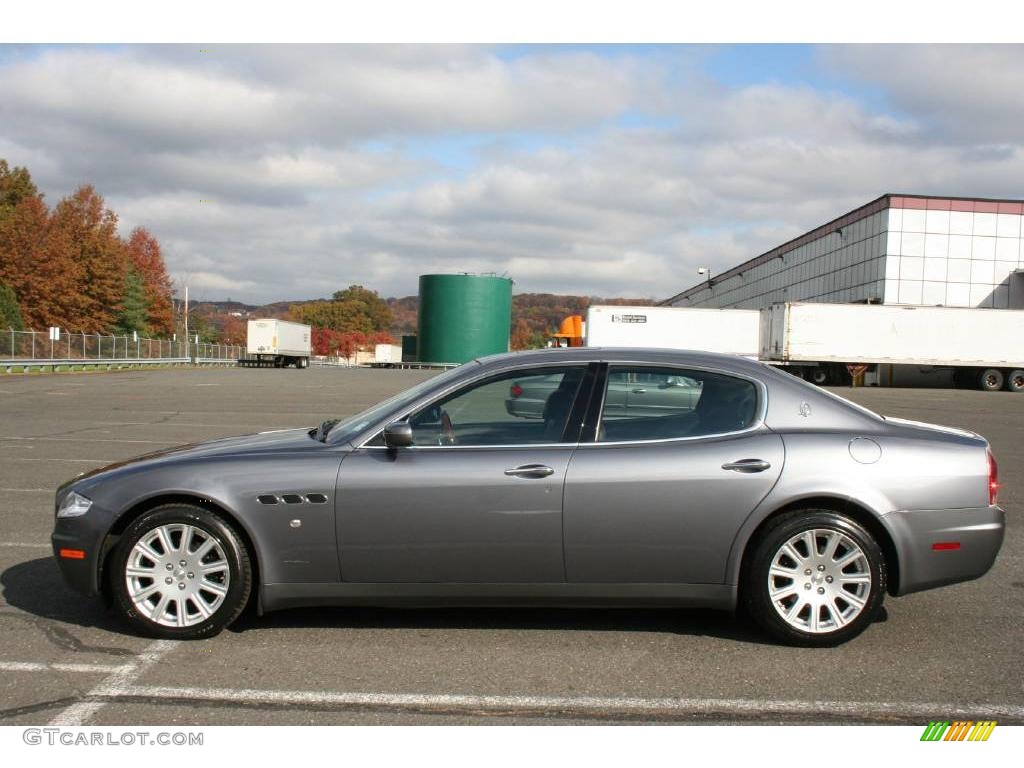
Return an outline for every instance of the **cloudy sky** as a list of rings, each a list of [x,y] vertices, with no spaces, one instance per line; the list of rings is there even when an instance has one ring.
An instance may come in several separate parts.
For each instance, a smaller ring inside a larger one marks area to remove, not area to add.
[[[355,282],[389,295],[414,294],[417,274],[441,271],[492,272],[512,276],[519,291],[663,298],[693,284],[701,264],[721,271],[886,192],[1024,198],[1024,46],[517,46],[513,47],[393,46],[129,46],[0,46],[0,157],[29,168],[51,204],[85,181],[94,184],[121,218],[123,231],[144,224],[160,239],[172,275],[191,284],[193,295],[257,302],[318,297]]]

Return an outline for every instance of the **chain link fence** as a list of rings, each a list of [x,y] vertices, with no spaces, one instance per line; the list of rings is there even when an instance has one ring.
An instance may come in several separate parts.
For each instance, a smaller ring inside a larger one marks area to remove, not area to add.
[[[237,345],[155,339],[126,335],[122,336],[101,334],[71,333],[61,328],[57,338],[51,338],[49,332],[8,330],[0,331],[0,360],[11,363],[54,362],[82,364],[130,361],[155,362],[235,362],[244,352],[244,347]]]

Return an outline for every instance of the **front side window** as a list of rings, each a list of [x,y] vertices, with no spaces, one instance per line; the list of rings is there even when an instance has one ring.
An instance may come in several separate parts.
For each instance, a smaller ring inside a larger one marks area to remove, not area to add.
[[[666,439],[721,434],[746,429],[755,422],[757,409],[757,388],[752,382],[732,376],[698,370],[631,366],[613,366],[609,370],[598,438],[600,442],[613,442]]]
[[[586,369],[582,365],[524,370],[500,375],[471,385],[428,405],[409,416],[415,446],[457,445],[462,446],[519,445],[561,442],[570,413]]]

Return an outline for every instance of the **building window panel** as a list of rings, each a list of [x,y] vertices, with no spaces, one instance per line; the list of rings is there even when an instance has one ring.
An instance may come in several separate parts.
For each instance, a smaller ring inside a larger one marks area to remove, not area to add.
[[[921,303],[925,305],[939,305],[945,303],[946,293],[946,283],[942,282],[926,281],[923,283]]]
[[[1000,237],[996,239],[995,257],[997,260],[1010,261],[1017,261],[1019,257],[1020,245],[1020,238]]]
[[[978,236],[995,236],[997,233],[997,214],[993,213],[974,213],[974,220],[973,235]]]
[[[926,232],[930,233],[949,234],[950,219],[949,211],[939,210],[927,210],[925,228]]]
[[[995,258],[996,238],[992,237],[983,237],[975,236],[972,240],[972,254],[971,258],[974,260],[982,260],[993,261]]]
[[[975,260],[971,262],[971,284],[985,284],[992,285],[994,281],[994,262],[990,261],[979,261]]]
[[[965,307],[970,306],[970,285],[966,283],[947,283],[946,288],[946,306],[956,306]]]
[[[950,211],[949,228],[950,235],[972,235],[974,214],[971,212]]]
[[[925,236],[921,233],[903,232],[901,240],[901,256],[912,256],[919,257],[924,255],[924,250]]]
[[[918,280],[901,280],[899,291],[899,304],[920,304],[922,297],[922,281]]]
[[[1019,238],[1021,233],[1021,216],[1014,214],[997,214],[997,229],[996,233],[998,237]]]
[[[922,209],[904,209],[903,214],[902,230],[905,234],[909,232],[922,233],[925,231],[926,216],[926,211]]]
[[[912,257],[902,256],[900,262],[900,280],[921,280],[923,276],[923,259],[918,257]]]
[[[889,208],[888,212],[887,229],[891,231],[901,231],[903,222],[903,209],[899,208]]]
[[[945,281],[947,273],[947,259],[943,258],[925,258],[924,264],[923,277],[926,280],[930,280]]]
[[[949,243],[948,235],[941,234],[927,234],[925,241],[925,248],[924,253],[925,257],[940,257],[944,258],[948,255]]]
[[[958,282],[969,283],[971,275],[971,261],[966,259],[949,259],[947,263],[947,280],[950,282]]]
[[[965,235],[953,235],[949,236],[948,254],[950,258],[957,258],[970,259],[972,248],[972,237]]]

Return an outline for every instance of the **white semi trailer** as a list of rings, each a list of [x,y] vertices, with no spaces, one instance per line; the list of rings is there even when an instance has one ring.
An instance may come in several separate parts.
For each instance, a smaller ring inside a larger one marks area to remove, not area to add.
[[[247,352],[250,358],[242,364],[252,364],[262,367],[285,367],[293,364],[296,368],[308,368],[311,352],[311,327],[308,325],[275,319],[248,320],[247,335]]]
[[[850,382],[847,364],[867,364],[875,384],[897,384],[899,376],[916,373],[945,372],[955,385],[992,391],[1003,389],[1018,392],[1024,391],[1024,311],[920,306],[817,303],[782,303],[761,310],[761,360],[787,366],[790,371],[820,384]]]
[[[585,326],[585,345],[591,347],[659,347],[718,352],[756,358],[759,350],[760,321],[758,310],[595,305],[588,308]]]

